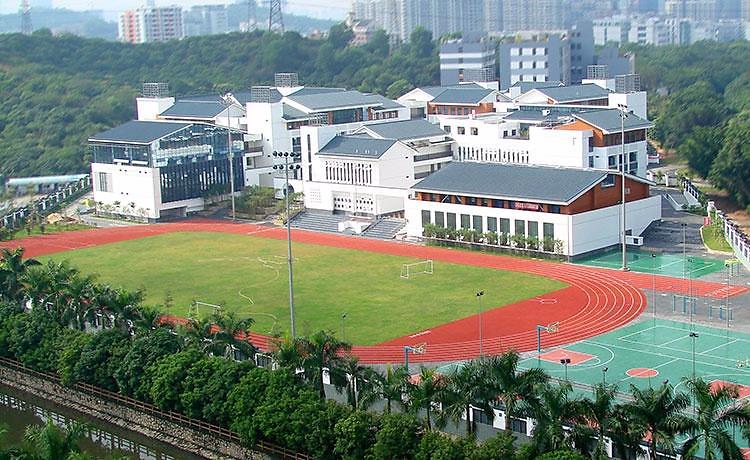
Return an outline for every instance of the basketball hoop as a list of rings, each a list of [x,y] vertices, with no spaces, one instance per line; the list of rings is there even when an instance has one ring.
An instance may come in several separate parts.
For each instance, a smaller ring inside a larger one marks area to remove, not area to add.
[[[417,345],[411,347],[411,350],[413,354],[418,355],[422,355],[426,353],[426,342],[424,342]]]
[[[549,333],[557,333],[559,328],[559,322],[552,322],[554,323],[550,323],[546,328],[546,331]]]

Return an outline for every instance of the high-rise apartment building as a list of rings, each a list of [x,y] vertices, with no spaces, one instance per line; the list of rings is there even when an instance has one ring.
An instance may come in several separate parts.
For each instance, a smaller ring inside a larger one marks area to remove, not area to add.
[[[183,38],[184,34],[183,25],[182,8],[178,6],[160,7],[147,6],[131,10],[127,10],[120,14],[119,23],[119,39],[124,42],[137,43],[157,42]]]
[[[411,32],[419,26],[431,31],[436,38],[449,33],[461,32],[465,34],[485,31],[485,6],[486,0],[354,0],[352,4],[352,10],[356,19],[363,19],[371,21],[375,26],[383,29],[392,37],[400,41],[408,41]]]
[[[495,55],[496,47],[495,42],[485,39],[471,41],[462,39],[449,41],[440,46],[440,56],[441,86],[449,86],[464,82],[490,82],[496,80],[496,60]]]
[[[538,36],[526,41],[502,44],[499,48],[499,83],[500,89],[506,89],[520,82],[550,82],[554,81],[569,84],[571,80],[570,40],[565,36],[557,34]]]
[[[713,22],[717,20],[719,16],[719,2],[716,0],[665,0],[665,13],[678,19],[688,19],[694,21],[698,21]]]
[[[567,28],[569,24],[570,0],[503,0],[502,4],[503,31],[508,32],[530,30],[543,31],[562,30]]]
[[[229,26],[226,5],[202,5],[195,6],[189,11],[185,13],[184,18],[185,36],[194,36],[223,34],[229,32]]]

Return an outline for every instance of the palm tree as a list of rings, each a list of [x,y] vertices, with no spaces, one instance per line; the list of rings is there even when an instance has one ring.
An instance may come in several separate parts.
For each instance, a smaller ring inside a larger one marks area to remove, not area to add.
[[[441,396],[446,382],[444,378],[436,373],[435,369],[422,368],[418,378],[418,383],[407,386],[407,391],[409,398],[409,409],[414,415],[418,415],[419,411],[424,409],[426,416],[426,423],[428,432],[432,429],[432,417],[433,403],[437,401]]]
[[[505,411],[505,429],[510,431],[513,418],[522,404],[525,410],[535,412],[540,403],[539,398],[539,392],[548,379],[547,375],[541,368],[532,368],[518,373],[519,355],[514,351],[509,351],[501,355],[488,358],[487,363],[489,375],[489,384],[494,392],[503,404]]]
[[[275,339],[273,342],[274,347],[273,356],[274,361],[279,367],[293,370],[295,372],[302,367],[303,357],[303,351],[304,343],[300,338],[294,339],[288,337],[283,339]]]
[[[23,278],[29,267],[40,265],[40,263],[34,259],[23,260],[24,248],[19,248],[13,249],[3,248],[0,252],[0,295],[11,301],[22,302],[25,296],[22,282]]]
[[[85,425],[77,422],[73,422],[64,430],[59,429],[49,420],[45,426],[29,426],[26,430],[24,437],[26,448],[33,458],[41,460],[57,460],[70,458],[73,455],[80,453],[79,441],[83,438],[86,429]]]
[[[572,385],[566,381],[558,384],[547,384],[541,392],[541,404],[532,412],[536,423],[533,433],[533,442],[538,454],[570,448],[570,438],[564,427],[572,425],[572,421],[575,419],[581,408],[581,401],[571,397]]]
[[[372,403],[379,399],[385,400],[385,412],[391,414],[391,406],[394,401],[400,405],[402,409],[406,408],[406,404],[404,404],[404,395],[409,383],[409,373],[404,366],[396,366],[395,368],[389,364],[385,369],[385,374],[375,373],[373,384],[364,390],[360,398],[360,406],[363,408],[369,407]]]
[[[593,387],[593,399],[585,398],[581,400],[579,417],[577,417],[579,424],[576,428],[578,438],[588,439],[593,436],[597,441],[596,449],[592,457],[596,459],[606,458],[605,446],[604,445],[605,437],[613,431],[611,428],[616,417],[617,413],[616,400],[617,386],[600,383]],[[585,449],[587,445],[583,442],[575,443]]]
[[[112,318],[111,326],[119,328],[125,332],[133,334],[134,330],[134,324],[139,316],[140,305],[145,296],[143,290],[131,291],[125,289],[103,286],[100,292],[99,304],[105,317]]]
[[[488,372],[482,361],[470,361],[456,369],[447,376],[447,382],[442,399],[442,414],[451,418],[458,424],[465,415],[466,431],[467,435],[474,435],[476,430],[476,421],[471,416],[471,406],[481,409],[490,420],[494,419],[494,411],[491,403],[495,400],[494,395],[488,389]],[[439,420],[442,426],[444,421],[442,416]]]
[[[704,460],[711,460],[722,459],[729,460],[743,460],[743,455],[727,428],[734,425],[747,426],[750,422],[750,411],[747,406],[737,404],[738,391],[736,387],[726,386],[715,388],[701,378],[685,379],[686,385],[695,401],[696,411],[694,418],[689,420],[687,430],[690,434],[690,438],[683,444],[682,450],[683,458],[692,459],[702,450]]]
[[[165,327],[173,329],[173,324],[166,321],[162,322],[161,319],[162,313],[157,307],[147,306],[140,306],[136,312],[136,318],[134,321],[134,328],[136,333],[141,332],[146,333],[159,327]]]
[[[649,459],[656,460],[657,456],[656,452],[674,454],[676,436],[685,430],[689,421],[683,412],[691,404],[688,396],[682,393],[675,394],[671,385],[665,383],[659,388],[638,389],[635,385],[631,385],[631,394],[634,401],[622,404],[622,410],[628,416],[631,426],[638,434],[640,439],[649,439],[651,443],[649,454]]]
[[[346,386],[347,394],[347,400],[354,410],[360,409],[362,404],[361,399],[363,394],[372,394],[371,388],[372,388],[376,379],[376,372],[371,368],[359,365],[359,359],[355,356],[349,355],[346,356],[342,370],[346,374],[347,382]]]
[[[213,344],[214,327],[213,322],[209,319],[204,319],[188,318],[186,323],[178,329],[180,334],[183,336],[187,344],[192,345],[203,352],[207,353],[211,352],[211,348]]]
[[[87,321],[91,321],[99,307],[95,300],[96,296],[96,287],[93,276],[78,275],[71,278],[68,282],[61,300],[63,307],[64,315],[63,317],[66,325],[72,324],[77,329],[81,331],[85,331]]]
[[[320,331],[307,339],[302,339],[300,343],[302,352],[302,359],[301,366],[304,370],[305,379],[317,389],[321,399],[326,399],[323,377],[324,369],[327,369],[332,383],[339,388],[343,387],[345,380],[344,375],[341,371],[345,361],[344,353],[351,351],[351,345],[338,339],[333,335],[325,331]]]
[[[227,358],[238,361],[245,360],[253,357],[257,350],[248,340],[250,327],[255,323],[252,318],[239,319],[232,311],[228,313],[216,314],[212,316],[216,327],[212,337],[212,343],[211,348],[213,353],[217,355],[222,355]]]

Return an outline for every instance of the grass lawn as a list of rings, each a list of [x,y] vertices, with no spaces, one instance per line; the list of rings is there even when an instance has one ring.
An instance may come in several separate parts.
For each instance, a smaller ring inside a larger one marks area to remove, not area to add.
[[[347,313],[345,327],[347,340],[357,344],[375,344],[474,314],[477,310],[476,290],[485,289],[484,307],[505,305],[566,287],[565,283],[537,276],[438,262],[434,262],[434,275],[420,274],[404,280],[400,276],[402,264],[415,261],[408,258],[351,250],[295,243],[294,254],[295,304],[298,332],[306,334],[325,328],[340,334],[342,313]],[[256,319],[255,331],[269,333],[274,328],[283,334],[289,329],[286,242],[240,235],[195,232],[168,234],[61,253],[47,258],[69,261],[83,272],[98,274],[101,281],[133,289],[141,287],[146,289],[148,304],[163,304],[166,297],[171,295],[173,302],[166,312],[186,316],[193,300],[224,305],[226,309]],[[210,307],[199,307],[201,315],[211,313]]]
[[[44,228],[44,232],[41,231],[41,225],[35,225],[28,229],[25,228],[19,229],[14,232],[13,239],[18,239],[30,236],[36,236],[46,234],[51,234],[88,229],[93,227],[80,223],[71,223],[67,224],[46,224]]]
[[[724,252],[733,252],[732,248],[723,236],[723,233],[716,232],[714,226],[705,226],[701,228],[701,232],[705,246],[712,250]]]

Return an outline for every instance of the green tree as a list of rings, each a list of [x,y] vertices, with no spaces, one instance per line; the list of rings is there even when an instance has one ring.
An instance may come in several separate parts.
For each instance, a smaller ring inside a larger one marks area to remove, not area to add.
[[[516,455],[515,443],[515,437],[507,431],[503,431],[484,441],[468,458],[471,460],[510,460],[515,459]]]
[[[405,79],[401,79],[396,81],[395,81],[387,88],[386,93],[386,97],[393,99],[396,99],[415,88]]]
[[[511,420],[518,414],[518,410],[522,407],[526,410],[533,413],[539,405],[539,393],[547,381],[549,376],[541,369],[534,368],[518,372],[519,355],[513,351],[509,351],[501,355],[488,358],[487,364],[490,376],[490,383],[492,390],[498,397],[502,403],[505,410],[506,430],[511,430]]]
[[[392,409],[392,403],[396,402],[403,410],[406,406],[402,397],[408,386],[409,378],[409,374],[406,368],[401,366],[394,367],[388,364],[385,373],[381,374],[376,373],[373,377],[373,383],[366,388],[361,398],[361,403],[362,407],[368,407],[377,400],[384,400],[386,403],[384,410],[385,413],[390,413]]]
[[[719,388],[712,388],[709,383],[699,378],[685,380],[685,384],[694,400],[696,411],[695,417],[689,420],[686,428],[691,437],[682,445],[682,456],[688,460],[699,456],[706,460],[743,460],[743,455],[728,429],[733,425],[742,427],[750,424],[750,411],[747,406],[736,404],[738,392],[736,387],[726,386]]]
[[[657,452],[673,455],[675,451],[675,438],[687,428],[688,420],[683,412],[688,408],[690,403],[689,399],[685,394],[679,393],[675,394],[672,387],[667,383],[658,388],[641,389],[631,384],[631,393],[634,401],[623,404],[622,409],[627,416],[630,426],[638,435],[638,439],[650,439],[655,449],[649,449],[649,458],[656,460]]]
[[[441,433],[433,432],[429,432],[424,434],[419,444],[415,457],[416,460],[464,460],[467,456],[462,444]]]
[[[57,427],[49,420],[45,425],[32,425],[27,428],[24,435],[24,448],[30,455],[30,457],[36,460],[63,460],[72,458],[76,454],[80,454],[81,450],[79,444],[85,433],[85,425],[75,422],[70,425],[64,430]]]
[[[681,148],[681,152],[687,160],[690,167],[702,177],[706,178],[709,174],[714,161],[719,154],[724,140],[722,127],[713,126],[704,127],[699,126],[694,128]]]
[[[409,386],[407,389],[409,400],[409,411],[414,415],[419,415],[424,410],[426,427],[428,431],[432,431],[432,424],[433,404],[438,401],[443,394],[446,382],[434,369],[422,367],[417,383]]]
[[[246,361],[239,363],[216,357],[206,357],[193,364],[187,372],[183,383],[180,398],[181,406],[186,415],[222,425],[228,424],[229,420],[226,411],[225,402],[229,393],[242,377],[254,367],[253,363]]]
[[[441,398],[442,408],[441,414],[450,418],[458,424],[464,417],[467,435],[474,435],[476,430],[476,421],[471,415],[472,407],[479,408],[490,420],[494,420],[494,411],[492,406],[495,396],[492,392],[490,382],[490,375],[488,371],[488,367],[484,366],[484,361],[480,359],[467,362],[462,366],[457,368],[447,376],[447,383],[443,390],[443,394]]]
[[[149,393],[150,398],[160,409],[170,411],[182,411],[183,409],[180,398],[185,380],[191,367],[205,357],[201,352],[194,348],[189,348],[175,354],[165,356],[148,366],[146,370],[147,380],[151,382]]]
[[[246,373],[228,394],[225,408],[225,412],[231,421],[230,428],[241,436],[242,440],[249,445],[255,444],[259,438],[254,421],[254,415],[256,410],[264,400],[265,393],[272,381],[272,372],[264,368],[256,367]]]
[[[333,453],[340,458],[353,460],[365,458],[376,441],[376,434],[378,430],[379,420],[376,416],[368,412],[354,410],[346,417],[341,419],[335,424],[334,431],[336,441]]]
[[[579,439],[586,439],[592,437],[596,438],[597,444],[593,456],[594,459],[599,459],[606,458],[605,443],[605,437],[612,433],[612,425],[616,415],[616,398],[617,386],[600,383],[593,387],[593,399],[586,398],[582,399],[580,413],[578,419],[579,425],[575,428],[579,433]]]
[[[382,424],[376,435],[376,441],[373,447],[372,454],[374,459],[381,460],[397,460],[413,458],[414,457],[421,438],[421,424],[413,415],[396,413],[382,415]]]
[[[254,320],[250,318],[240,319],[232,312],[213,315],[216,328],[211,337],[210,351],[216,356],[222,356],[228,359],[240,361],[252,358],[256,354],[256,349],[249,340],[249,332]]]
[[[533,433],[533,441],[536,451],[540,454],[570,447],[570,439],[564,427],[572,425],[580,409],[580,401],[572,397],[572,385],[568,382],[562,382],[558,384],[547,384],[541,392],[541,405],[537,407],[533,414],[536,423]]]
[[[88,383],[110,391],[118,391],[118,386],[115,377],[115,373],[122,363],[130,348],[130,337],[119,330],[106,330],[95,334],[92,339],[86,343],[81,352],[80,358],[74,366],[72,376],[72,380]]]
[[[709,178],[716,186],[725,190],[743,207],[750,205],[750,112],[743,112],[730,121],[725,131],[725,139],[724,144],[713,163]]]
[[[332,383],[339,387],[343,387],[344,383],[342,368],[345,363],[344,353],[349,351],[352,347],[347,343],[339,340],[331,334],[325,331],[319,331],[308,339],[303,339],[301,343],[302,351],[302,359],[301,366],[304,370],[305,378],[318,392],[321,399],[326,399],[323,377],[324,368],[328,370]]]
[[[328,41],[335,49],[339,49],[347,47],[350,41],[353,39],[354,35],[349,27],[344,23],[340,23],[335,25],[330,28],[328,37]]]
[[[137,338],[133,342],[128,352],[124,357],[114,376],[120,390],[124,394],[142,400],[148,400],[151,383],[145,369],[152,363],[164,356],[176,353],[180,350],[182,344],[180,338],[165,328],[159,328]]]
[[[22,281],[28,269],[33,266],[41,264],[34,259],[28,259],[24,260],[24,248],[13,249],[3,248],[0,251],[0,297],[16,302],[21,302],[25,295]]]

